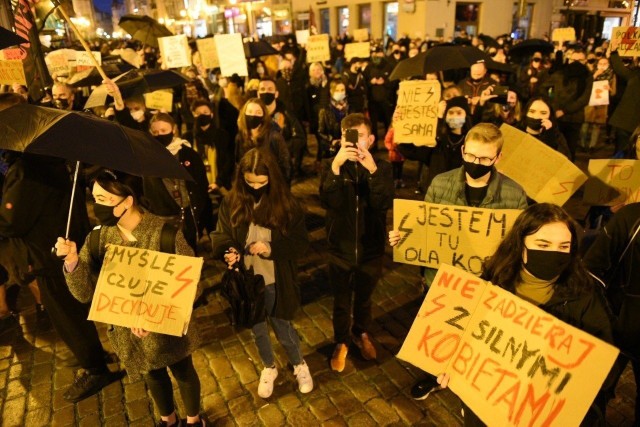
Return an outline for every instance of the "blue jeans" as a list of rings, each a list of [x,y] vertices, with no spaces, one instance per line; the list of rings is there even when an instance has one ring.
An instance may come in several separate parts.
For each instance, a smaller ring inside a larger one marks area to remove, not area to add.
[[[300,341],[298,335],[290,321],[281,319],[275,318],[270,315],[274,310],[276,291],[275,284],[266,285],[264,294],[265,300],[265,310],[278,340],[285,350],[291,364],[295,366],[303,362],[303,357],[300,348]],[[253,326],[252,330],[260,356],[265,367],[271,367],[275,365],[275,361],[266,320]]]

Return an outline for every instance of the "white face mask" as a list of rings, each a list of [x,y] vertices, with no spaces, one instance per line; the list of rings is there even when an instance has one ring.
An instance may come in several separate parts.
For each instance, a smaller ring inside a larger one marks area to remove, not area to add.
[[[131,111],[130,113],[132,117],[135,121],[140,122],[144,121],[144,110],[134,110],[136,111]]]
[[[336,102],[340,102],[344,100],[346,96],[346,93],[344,92],[335,92],[332,96],[332,97]]]

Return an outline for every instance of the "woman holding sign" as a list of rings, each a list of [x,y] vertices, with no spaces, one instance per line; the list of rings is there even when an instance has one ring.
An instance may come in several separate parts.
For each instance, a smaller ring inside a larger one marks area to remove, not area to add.
[[[141,181],[137,177],[105,170],[96,179],[91,190],[95,200],[94,213],[102,226],[98,232],[98,254],[93,254],[91,239],[95,232],[90,233],[79,254],[75,242],[60,237],[55,245],[58,256],[64,256],[64,271],[71,293],[80,301],[85,303],[92,300],[107,245],[112,244],[129,247],[159,251],[165,222],[159,217],[147,212],[141,205]],[[194,327],[189,327],[187,334],[179,337],[157,333],[151,333],[143,329],[110,325],[107,333],[111,345],[129,373],[142,373],[162,419],[159,426],[183,426],[175,411],[173,389],[167,368],[171,371],[178,384],[187,414],[187,426],[206,426],[206,421],[200,417],[200,382],[192,362],[191,353],[198,348],[199,340]],[[193,256],[193,251],[186,241],[181,231],[177,231],[175,235],[174,250],[177,255]]]

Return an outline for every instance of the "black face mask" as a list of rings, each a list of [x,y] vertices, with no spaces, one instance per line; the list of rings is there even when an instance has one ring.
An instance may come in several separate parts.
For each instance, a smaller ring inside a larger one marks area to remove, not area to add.
[[[464,170],[470,177],[474,179],[478,179],[484,176],[492,170],[492,165],[487,166],[471,162],[463,161]]]
[[[67,99],[57,99],[55,100],[54,101],[54,106],[55,108],[63,110],[67,110],[70,104],[69,100]]]
[[[256,203],[260,201],[261,197],[267,192],[269,185],[268,183],[258,188],[254,188],[248,185],[247,186],[247,193],[251,195]]]
[[[587,63],[592,64],[596,62],[596,59],[594,58],[590,58],[592,59],[588,59],[587,62]]]
[[[261,93],[259,96],[259,97],[265,104],[266,105],[270,105],[274,102],[275,98],[275,93],[271,93],[265,92],[267,93]]]
[[[120,217],[114,216],[114,209],[121,204],[124,200],[114,206],[109,206],[98,204],[94,204],[94,213],[100,224],[106,226],[115,226],[126,211],[126,208]]]
[[[196,122],[197,126],[202,127],[204,127],[210,125],[212,121],[212,117],[209,115],[200,115],[196,117]]]
[[[525,120],[525,124],[526,126],[534,131],[538,131],[543,128],[542,127],[542,119],[537,119],[527,116],[526,116]]]
[[[158,140],[163,146],[167,147],[172,141],[174,136],[173,133],[169,133],[169,134],[155,136],[156,140]]]
[[[262,123],[263,121],[263,116],[245,115],[246,124],[248,129],[251,130],[258,128]]]
[[[550,280],[561,275],[571,262],[571,254],[563,252],[553,251],[535,250],[526,248],[527,260],[525,266],[526,270],[534,276],[543,280]]]

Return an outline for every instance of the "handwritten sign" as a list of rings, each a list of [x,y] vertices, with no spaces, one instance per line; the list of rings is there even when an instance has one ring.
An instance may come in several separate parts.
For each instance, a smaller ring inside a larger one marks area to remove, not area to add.
[[[355,42],[361,42],[368,41],[369,39],[369,33],[368,29],[364,28],[360,29],[358,29],[354,30],[353,38]]]
[[[84,51],[76,51],[75,55],[75,67],[76,71],[84,71],[91,68],[95,66],[92,60],[91,61],[91,56],[88,52]],[[101,52],[97,51],[92,51],[91,53],[96,60],[100,65],[102,64],[101,57]]]
[[[589,102],[589,106],[604,106],[609,105],[609,83],[606,79],[601,81],[594,81],[593,84]]]
[[[8,60],[19,59],[23,59],[23,53],[21,49],[19,48],[8,48],[6,49],[0,50],[0,59]]]
[[[171,112],[173,105],[173,94],[171,90],[160,90],[144,94],[146,108],[152,110],[156,110],[166,112]]]
[[[590,159],[588,167],[588,171],[591,176],[585,186],[583,201],[588,204],[597,205],[605,205],[610,206],[640,202],[640,160],[608,159]]]
[[[192,312],[192,308],[204,259],[159,252],[144,249],[110,245],[107,250],[94,294],[89,314],[89,320],[127,327],[135,327],[158,333],[180,336],[186,332]]]
[[[346,44],[344,49],[345,53],[345,59],[348,61],[354,58],[369,58],[371,53],[370,52],[370,42],[361,42],[357,43],[350,43]]]
[[[60,49],[51,52],[46,55],[45,60],[46,65],[49,72],[52,76],[65,76],[69,74],[71,70],[70,59],[75,60],[75,51],[70,49]]]
[[[244,47],[241,34],[236,33],[234,34],[219,34],[214,37],[217,52],[225,53],[218,57],[219,59],[222,76],[231,76],[236,73],[239,76],[247,76],[248,74],[247,64],[244,52]]]
[[[22,60],[13,59],[15,60],[0,60],[0,84],[16,84],[27,85],[23,64]]]
[[[209,38],[197,39],[196,42],[197,47],[200,58],[201,65],[206,69],[211,69],[218,68],[220,65],[217,52],[216,45],[214,38],[210,37]]]
[[[617,49],[619,56],[634,57],[640,56],[640,45],[639,41],[640,37],[640,27],[631,27],[628,26],[624,27],[616,27],[612,29],[611,44],[611,50]]]
[[[328,34],[320,34],[318,35],[310,35],[307,40],[307,44],[306,48],[307,52],[307,62],[310,63],[327,61],[331,59],[329,44],[329,38]]]
[[[410,200],[394,199],[394,229],[399,230],[401,234],[401,240],[393,249],[394,262],[437,268],[443,264],[450,264],[475,274],[480,274],[485,258],[492,255],[500,242],[510,229],[521,211],[510,209],[489,209],[436,204]]]
[[[310,32],[307,28],[307,30],[296,30],[295,35],[296,35],[296,39],[298,44],[303,46],[307,44],[309,36],[310,36]]]
[[[449,388],[461,398],[488,426],[526,426],[537,425],[578,426],[589,408],[618,354],[616,348],[556,318],[517,296],[461,270],[443,264],[438,272],[398,355],[399,358],[435,375],[450,373]]]
[[[560,42],[560,43],[568,41],[576,41],[575,29],[572,27],[566,27],[564,28],[557,28],[553,30],[552,35],[552,41],[555,42]]]
[[[504,142],[502,153],[502,158],[496,165],[498,170],[521,185],[529,197],[540,203],[545,202],[553,203],[562,206],[580,186],[586,182],[587,176],[567,158],[534,137],[511,126],[504,124],[500,128],[503,134]]]
[[[191,65],[191,52],[186,35],[182,34],[181,35],[161,37],[158,38],[158,41],[163,63],[163,68],[167,69],[174,68],[186,67]]]
[[[414,145],[434,147],[436,144],[438,104],[440,100],[440,85],[438,81],[414,80],[400,82],[397,105],[393,123],[394,133],[394,139],[396,143],[413,143]]]

